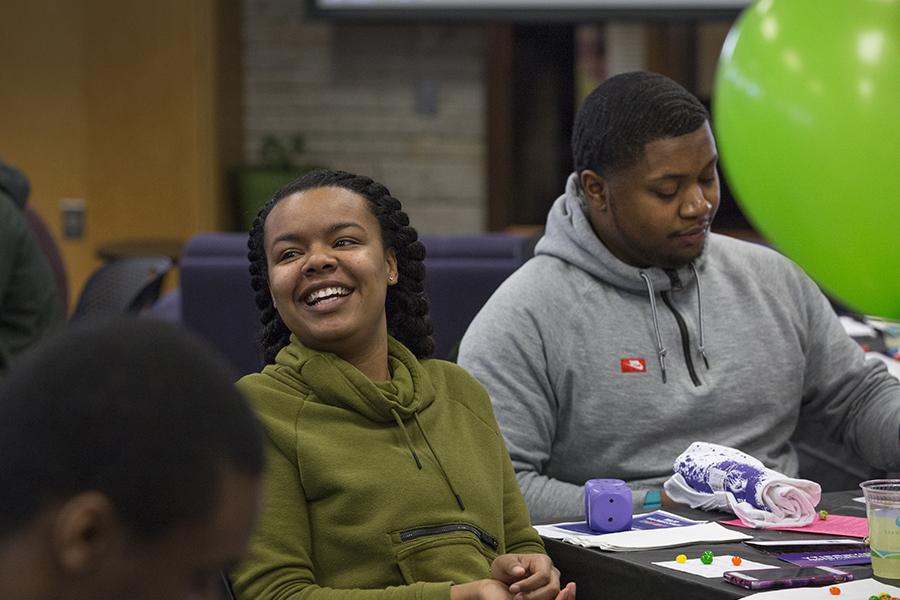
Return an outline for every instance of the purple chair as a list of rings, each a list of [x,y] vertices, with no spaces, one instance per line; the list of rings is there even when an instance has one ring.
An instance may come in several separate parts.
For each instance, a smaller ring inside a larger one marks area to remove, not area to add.
[[[499,285],[531,256],[535,239],[528,236],[503,233],[486,233],[469,235],[444,235],[422,236],[421,240],[426,247],[426,269],[425,292],[429,302],[431,319],[434,329],[435,357],[455,360],[458,345],[471,321]]]
[[[247,249],[247,233],[201,233],[187,241],[180,263],[180,311],[182,320],[192,329],[217,346],[234,365],[238,375],[258,371],[262,365],[262,354],[259,342],[260,324],[248,270]],[[435,357],[453,358],[456,347],[471,320],[499,284],[530,257],[534,239],[526,236],[498,233],[473,235],[421,236],[427,250],[425,293],[429,300],[436,345]],[[178,297],[167,299],[168,314],[177,314],[177,307],[170,306]]]
[[[247,246],[247,233],[202,233],[192,237],[186,244],[180,262],[180,281],[181,319],[193,330],[215,345],[234,365],[237,376],[257,371],[262,367],[262,355],[259,339],[260,322],[248,271]]]

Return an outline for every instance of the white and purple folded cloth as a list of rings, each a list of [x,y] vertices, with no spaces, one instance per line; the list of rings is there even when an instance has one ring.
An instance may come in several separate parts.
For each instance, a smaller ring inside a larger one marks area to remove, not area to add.
[[[675,474],[664,483],[665,493],[674,501],[688,505],[692,508],[730,510],[746,524],[758,528],[787,527],[799,527],[810,524],[817,514],[815,509],[821,498],[821,486],[813,481],[791,478],[767,468],[757,459],[733,448],[705,442],[695,442],[675,460],[673,467]]]

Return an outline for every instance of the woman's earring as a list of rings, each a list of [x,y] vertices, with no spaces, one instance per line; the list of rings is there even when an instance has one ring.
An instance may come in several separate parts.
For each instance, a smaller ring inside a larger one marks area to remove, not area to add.
[[[393,274],[389,274],[388,276],[388,280],[389,284],[391,284],[395,283],[396,276]]]

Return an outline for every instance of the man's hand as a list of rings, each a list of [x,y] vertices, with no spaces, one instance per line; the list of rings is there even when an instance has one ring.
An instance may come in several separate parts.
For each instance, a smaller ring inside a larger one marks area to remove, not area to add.
[[[688,508],[690,506],[676,502],[673,500],[666,494],[664,489],[660,490],[661,508]]]
[[[491,566],[491,574],[494,579],[509,584],[509,591],[516,600],[575,600],[575,586],[572,582],[564,588],[560,590],[559,571],[553,565],[551,559],[543,554],[506,554],[496,557]]]

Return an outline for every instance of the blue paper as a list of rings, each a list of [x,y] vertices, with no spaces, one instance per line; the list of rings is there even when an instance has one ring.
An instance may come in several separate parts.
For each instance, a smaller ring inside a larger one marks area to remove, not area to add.
[[[834,566],[853,565],[870,564],[871,560],[869,551],[847,550],[838,550],[834,551],[805,552],[778,554],[777,558],[798,566]]]

